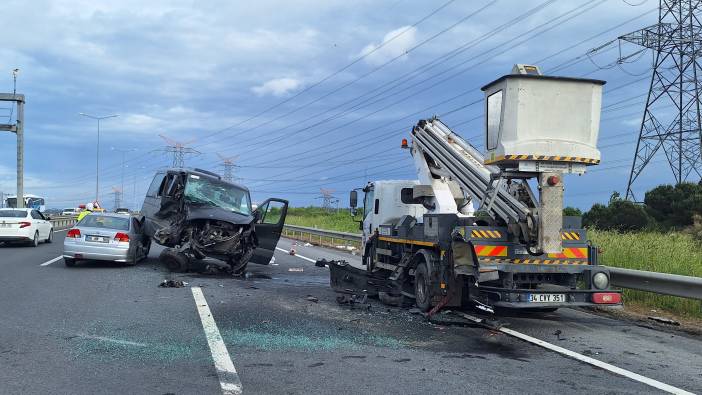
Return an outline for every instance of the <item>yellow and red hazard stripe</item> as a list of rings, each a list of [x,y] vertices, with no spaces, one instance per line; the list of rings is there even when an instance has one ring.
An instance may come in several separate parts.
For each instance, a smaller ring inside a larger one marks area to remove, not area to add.
[[[564,248],[562,253],[549,253],[548,256],[549,258],[562,259],[588,259],[588,251],[587,247],[580,247],[578,248]]]
[[[491,256],[506,257],[507,255],[507,246],[501,245],[475,245],[474,247],[477,255],[483,257],[487,256]]]

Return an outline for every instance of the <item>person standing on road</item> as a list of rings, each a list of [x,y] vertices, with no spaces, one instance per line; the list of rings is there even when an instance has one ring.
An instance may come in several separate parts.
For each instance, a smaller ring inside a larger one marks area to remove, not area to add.
[[[92,203],[88,203],[86,206],[85,210],[84,210],[78,215],[77,220],[76,222],[80,222],[83,218],[93,212],[94,207]]]

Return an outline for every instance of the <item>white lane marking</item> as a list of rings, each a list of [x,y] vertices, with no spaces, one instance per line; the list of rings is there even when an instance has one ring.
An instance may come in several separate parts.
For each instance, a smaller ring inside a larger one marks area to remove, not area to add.
[[[72,228],[67,228],[65,229],[54,230],[54,233],[59,232],[67,231]]]
[[[191,287],[192,292],[203,327],[219,379],[223,395],[238,395],[242,394],[243,388],[239,377],[210,310],[204,295],[200,287]]]
[[[294,256],[298,257],[307,261],[314,263],[316,263],[316,260],[300,255],[296,253]],[[286,253],[289,254],[289,251],[278,247],[275,249]]]
[[[107,342],[123,345],[133,346],[140,347],[148,347],[150,344],[136,342],[125,340],[106,337],[101,336],[97,336],[82,334],[78,334],[79,337]]]
[[[63,257],[64,256],[59,256],[57,257],[52,259],[48,261],[41,264],[39,265],[42,266],[47,266],[57,261],[62,259]]]
[[[515,337],[566,356],[589,364],[647,385],[672,394],[689,395],[694,395],[693,393],[638,374],[618,367],[589,357],[578,353],[552,344],[522,333],[504,327],[499,330],[504,333]]]

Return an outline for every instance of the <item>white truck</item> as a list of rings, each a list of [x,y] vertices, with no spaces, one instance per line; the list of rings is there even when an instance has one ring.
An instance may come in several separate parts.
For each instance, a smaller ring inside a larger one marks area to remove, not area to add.
[[[550,311],[563,307],[622,304],[620,291],[610,289],[609,271],[597,263],[598,249],[590,244],[578,217],[563,217],[563,177],[568,174],[583,175],[588,166],[599,164],[600,157],[597,144],[603,81],[543,76],[537,66],[515,65],[513,72],[486,86],[485,156],[436,118],[419,121],[412,131],[411,146],[405,138],[401,145],[412,152],[418,180],[369,182],[364,188],[363,215],[360,225],[363,232],[363,271],[346,264],[332,264],[331,285],[337,292],[375,294],[394,303],[414,303],[423,311],[449,306],[473,305],[489,311],[496,307]],[[358,202],[358,192],[353,190],[349,199],[354,212]]]

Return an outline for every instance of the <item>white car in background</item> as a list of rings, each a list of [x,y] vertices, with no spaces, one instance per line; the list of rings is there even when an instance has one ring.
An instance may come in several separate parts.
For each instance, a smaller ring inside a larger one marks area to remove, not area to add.
[[[0,242],[24,242],[35,247],[42,241],[49,243],[53,242],[53,228],[51,222],[42,214],[38,210],[29,208],[2,208],[0,211]]]

